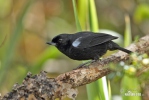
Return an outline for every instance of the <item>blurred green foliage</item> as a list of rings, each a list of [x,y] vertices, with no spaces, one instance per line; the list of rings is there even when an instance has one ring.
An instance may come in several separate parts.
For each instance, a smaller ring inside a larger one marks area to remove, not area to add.
[[[133,53],[131,56],[132,64],[129,65],[124,63],[125,64],[122,64],[123,69],[124,67],[124,75],[121,82],[121,87],[120,91],[123,98],[123,100],[133,100],[131,99],[137,100],[141,100],[143,95],[145,95],[144,93],[145,91],[141,89],[145,87],[140,87],[144,84],[148,83],[148,78],[143,76],[146,76],[146,73],[148,73],[147,66],[149,66],[149,59],[147,55],[148,54],[139,55],[141,54]]]
[[[55,35],[62,33],[72,33],[76,32],[75,22],[75,18],[73,10],[73,5],[71,0],[10,0],[8,1],[4,0],[0,0],[0,63],[0,92],[3,95],[9,91],[10,91],[14,83],[21,83],[23,79],[29,71],[36,74],[45,69],[50,69],[49,76],[61,74],[62,70],[64,72],[74,69],[69,66],[76,67],[78,64],[78,62],[69,59],[59,52],[56,48],[46,45],[46,42],[51,40]],[[125,32],[125,37],[124,41],[127,42],[124,46],[127,46],[133,41],[137,38],[149,33],[149,0],[122,0],[124,1],[116,0],[95,0],[95,4],[97,13],[98,21],[93,18],[99,25],[100,29],[105,29],[112,30],[122,35],[122,37]],[[118,97],[125,99],[124,95],[121,93],[121,89],[126,90],[126,94],[128,92],[128,88],[130,87],[129,91],[134,92],[131,88],[136,88],[138,93],[145,94],[147,90],[146,88],[149,83],[148,79],[149,73],[148,69],[149,63],[149,58],[147,54],[141,55],[135,54],[137,55],[132,55],[132,64],[123,63],[123,66],[119,64],[118,65],[112,64],[110,65],[114,67],[115,72],[108,75],[108,78],[111,84],[111,88],[112,98],[115,100],[114,97],[118,95]],[[78,12],[79,20],[83,30],[89,30],[89,18],[86,17],[87,11],[89,8],[89,6],[82,7],[81,4],[84,0],[76,0],[76,5]],[[84,86],[79,89],[79,95],[77,100],[87,100],[87,94]],[[125,23],[125,13],[130,17],[131,27],[129,23]],[[50,59],[54,59],[57,63],[51,65],[49,62],[54,60]],[[65,61],[61,63],[57,61],[61,59]],[[59,71],[55,72],[53,68],[57,68]],[[140,99],[144,98],[143,96],[135,97]],[[108,52],[107,56],[112,52]],[[67,65],[69,67],[63,67]],[[96,17],[95,15],[91,17]],[[83,3],[86,4],[86,2]]]
[[[139,5],[138,5],[134,14],[134,20],[138,23],[140,23],[141,22],[149,19],[149,4],[141,4]]]

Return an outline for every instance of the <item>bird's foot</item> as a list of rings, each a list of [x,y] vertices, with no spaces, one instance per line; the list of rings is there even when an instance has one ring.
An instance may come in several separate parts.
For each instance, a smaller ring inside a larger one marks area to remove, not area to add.
[[[96,61],[97,60],[92,60],[90,61],[89,61],[85,63],[81,64],[77,67],[72,70],[75,70],[81,68],[87,67],[84,65],[90,64]]]

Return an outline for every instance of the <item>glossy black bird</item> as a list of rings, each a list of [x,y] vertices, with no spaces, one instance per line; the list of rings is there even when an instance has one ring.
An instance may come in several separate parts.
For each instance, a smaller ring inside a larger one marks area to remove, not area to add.
[[[53,38],[51,42],[47,42],[47,44],[53,45],[57,47],[57,49],[70,58],[76,60],[91,60],[89,59],[96,60],[100,60],[98,59],[108,51],[106,50],[119,50],[123,51],[127,53],[131,53],[132,52],[128,50],[121,47],[117,44],[112,41],[113,40],[119,38],[108,34],[100,33],[95,33],[87,31],[83,31],[85,32],[80,32],[73,34],[61,34]]]

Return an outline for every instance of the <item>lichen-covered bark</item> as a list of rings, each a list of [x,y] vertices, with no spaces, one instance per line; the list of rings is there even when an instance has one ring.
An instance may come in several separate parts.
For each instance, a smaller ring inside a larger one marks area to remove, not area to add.
[[[58,98],[62,99],[64,96],[68,96],[70,98],[74,99],[77,95],[78,92],[77,92],[76,88],[82,85],[84,85],[92,82],[110,73],[112,71],[108,68],[108,64],[111,62],[115,62],[115,63],[129,59],[129,55],[121,51],[118,52],[112,55],[107,58],[101,60],[101,61],[90,64],[87,66],[79,69],[73,70],[69,72],[62,74],[55,78],[49,78],[47,77],[45,72],[41,72],[40,74],[34,76],[29,73],[26,77],[21,85],[15,84],[14,88],[13,88],[12,92],[9,93],[5,95],[2,99],[3,100],[17,100],[19,99],[24,100],[28,98],[28,99],[37,100],[55,100],[53,99]],[[148,53],[149,55],[149,35],[146,35],[148,36],[143,37],[136,43],[130,45],[127,49],[131,50],[131,51],[140,53],[140,54],[144,53]]]

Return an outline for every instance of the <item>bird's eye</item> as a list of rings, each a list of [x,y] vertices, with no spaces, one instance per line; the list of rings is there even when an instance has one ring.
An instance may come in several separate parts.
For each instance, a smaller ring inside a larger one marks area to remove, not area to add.
[[[62,39],[59,39],[58,42],[62,42]]]

